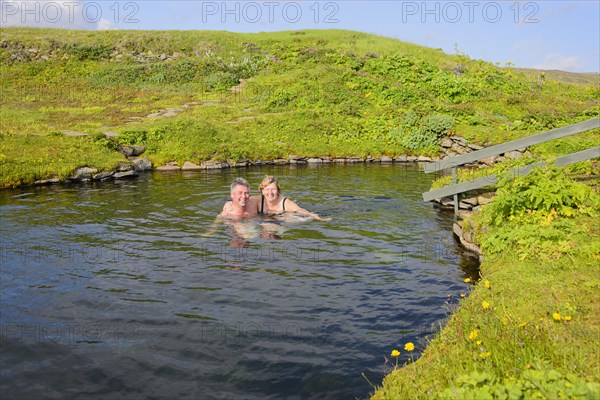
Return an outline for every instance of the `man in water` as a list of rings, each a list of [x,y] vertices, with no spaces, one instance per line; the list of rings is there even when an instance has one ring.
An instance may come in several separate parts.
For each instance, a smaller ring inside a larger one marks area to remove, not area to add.
[[[231,185],[231,191],[230,193],[232,200],[225,203],[222,212],[218,215],[221,217],[231,219],[239,219],[247,217],[256,216],[258,213],[258,202],[255,198],[251,198],[250,195],[249,183],[243,178],[236,178]]]

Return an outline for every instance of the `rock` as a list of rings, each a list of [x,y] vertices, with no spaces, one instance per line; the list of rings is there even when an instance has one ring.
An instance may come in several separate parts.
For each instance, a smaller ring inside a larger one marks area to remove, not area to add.
[[[464,137],[458,136],[453,136],[452,135],[451,140],[463,146],[467,146],[467,141]]]
[[[133,157],[138,156],[144,153],[147,147],[143,146],[137,146],[139,145],[131,146],[125,146],[119,145],[118,150],[118,152],[122,154],[126,157]]]
[[[451,146],[451,150],[458,154],[464,154],[470,152],[470,149],[457,143],[455,143]]]
[[[453,142],[450,138],[446,137],[443,137],[440,142],[440,146],[444,148],[449,148],[452,146]]]
[[[395,158],[394,159],[395,162],[406,162],[408,161],[408,157],[406,155],[402,155],[400,156],[399,156]]]
[[[34,182],[34,185],[46,185],[58,183],[60,182],[60,179],[57,177],[51,177],[53,178],[38,180]]]
[[[142,159],[137,159],[133,161],[133,165],[135,170],[138,171],[144,171],[151,170],[152,168],[152,163],[146,158],[140,158]]]
[[[320,158],[308,158],[307,163],[310,164],[322,164],[323,162],[324,161]]]
[[[335,163],[345,163],[346,161],[346,159],[344,158],[334,158],[333,161]]]
[[[471,241],[472,240],[471,236],[465,232],[461,225],[456,221],[453,226],[453,232],[458,238],[462,246],[471,251],[479,255],[482,255],[480,248],[476,244]],[[467,240],[467,236],[470,240]]]
[[[183,167],[182,165],[181,170],[186,171],[199,170],[203,170],[206,169],[201,166],[196,164],[189,161],[185,161]]]
[[[109,131],[110,132],[104,132],[104,136],[108,138],[115,137],[119,134],[118,133]]]
[[[116,172],[124,172],[134,170],[134,168],[132,164],[130,163],[120,162],[122,163],[119,163],[116,169]]]
[[[93,174],[97,174],[98,170],[94,168],[85,167],[81,167],[83,168],[79,168],[74,171],[74,175],[70,178],[68,179],[78,180],[87,179],[91,179]]]
[[[201,167],[207,169],[221,169],[228,168],[229,164],[225,161],[215,160],[207,160],[209,161],[204,161],[201,163]]]
[[[116,179],[130,178],[135,177],[139,175],[135,170],[129,170],[131,171],[118,172],[114,173],[113,178]]]
[[[108,171],[100,173],[99,173],[92,176],[92,179],[95,180],[105,180],[109,179],[113,177],[115,173],[115,171]]]
[[[162,113],[152,113],[148,115],[147,114],[146,118],[156,118],[162,115],[160,114]]]
[[[473,150],[475,151],[483,149],[485,147],[475,144],[468,144],[468,147]]]
[[[164,113],[163,113],[159,115],[159,118],[166,117],[173,117],[178,115],[178,113],[173,111],[169,111]]]
[[[480,195],[477,197],[478,205],[484,205],[490,203],[495,195],[495,193],[487,193]]]
[[[144,153],[147,147],[139,145],[135,145],[130,147],[134,148],[133,149],[133,153],[132,156],[138,156]]]
[[[442,160],[448,159],[453,157],[457,155],[459,155],[453,151],[447,151],[442,158]]]
[[[417,161],[420,162],[431,162],[431,158],[426,156],[418,156]]]
[[[289,155],[288,158],[290,161],[295,160],[305,160],[308,158],[304,156],[294,155]]]
[[[380,160],[381,163],[392,163],[393,161],[394,160],[390,157],[386,156],[382,156]]]
[[[496,161],[498,157],[496,156],[491,156],[489,157],[483,158],[479,160],[480,162],[481,163],[482,163],[489,166],[493,165]]]
[[[247,167],[251,165],[252,163],[247,159],[243,158],[241,159],[236,160],[228,159],[227,161],[229,166],[238,168],[241,167]]]
[[[347,162],[352,163],[357,163],[364,162],[364,159],[359,157],[348,157],[347,160]]]
[[[462,237],[464,230],[460,224],[461,223],[455,222],[454,221],[453,228],[453,233],[460,238],[461,237]]]
[[[284,159],[277,159],[273,160],[273,162],[275,165],[284,165],[289,163],[288,160]]]
[[[440,204],[445,207],[452,207],[454,206],[454,202],[453,197],[445,197],[441,199]]]
[[[523,155],[523,153],[518,151],[510,151],[506,153],[505,152],[504,157],[507,159],[517,159],[522,157]]]
[[[174,171],[179,171],[180,169],[180,167],[171,165],[164,165],[156,168],[157,171],[167,172]]]
[[[472,214],[472,211],[468,210],[459,210],[457,214],[457,217],[460,219],[464,219],[468,217]]]
[[[461,201],[471,206],[476,206],[480,203],[478,203],[478,198],[476,197],[469,197],[471,198],[466,198]]]
[[[85,133],[74,131],[68,131],[64,132],[64,135],[69,136],[79,137],[80,136],[87,136],[87,134]]]
[[[466,203],[462,201],[459,201],[459,209],[471,210],[472,208],[472,206],[471,205]]]
[[[414,156],[407,156],[407,162],[416,162],[418,159],[418,157]]]

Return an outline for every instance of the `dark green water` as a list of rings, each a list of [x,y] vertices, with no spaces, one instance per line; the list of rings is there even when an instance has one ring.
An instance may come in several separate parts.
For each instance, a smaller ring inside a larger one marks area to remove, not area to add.
[[[452,213],[442,213],[420,199],[432,178],[411,165],[363,165],[304,167],[269,167],[213,173],[149,174],[135,180],[80,185],[27,188],[0,192],[1,226],[1,398],[94,399],[186,398],[201,399],[330,399],[367,398],[373,390],[362,374],[378,385],[392,366],[384,363],[392,350],[412,340],[421,351],[434,326],[447,316],[445,301],[465,291],[464,277],[477,275],[477,261],[463,254],[451,235]],[[243,224],[218,226],[212,237],[203,237],[228,196],[228,184],[239,174],[250,181],[254,194],[264,174],[278,175],[284,194],[311,211],[334,218],[329,222],[298,220],[283,223],[259,220]],[[399,362],[407,361],[404,350]]]

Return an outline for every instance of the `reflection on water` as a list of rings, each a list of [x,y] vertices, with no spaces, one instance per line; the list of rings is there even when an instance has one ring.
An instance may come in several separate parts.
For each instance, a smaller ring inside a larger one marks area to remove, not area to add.
[[[465,290],[464,277],[477,274],[476,261],[462,254],[451,235],[452,215],[438,212],[421,200],[420,193],[429,189],[431,178],[412,167],[396,165],[355,165],[312,168],[271,167],[215,173],[153,174],[135,180],[76,186],[52,186],[1,192],[1,373],[3,398],[128,398],[281,399],[366,398],[372,390],[362,373],[377,384],[390,368],[383,358],[409,340],[421,350],[434,325],[446,317],[445,300]],[[205,236],[227,197],[231,180],[239,174],[250,181],[254,193],[265,173],[279,176],[284,194],[302,206],[333,221],[262,219],[218,225],[209,237]]]

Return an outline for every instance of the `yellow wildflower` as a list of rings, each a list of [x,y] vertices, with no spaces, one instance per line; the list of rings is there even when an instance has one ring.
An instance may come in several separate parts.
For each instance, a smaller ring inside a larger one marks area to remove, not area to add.
[[[523,322],[519,324],[520,329],[521,328],[525,327],[528,323],[529,322]]]
[[[469,278],[468,278],[464,279],[465,284],[466,283],[468,283],[472,280]]]
[[[491,352],[482,352],[484,353],[480,353],[479,356],[482,359],[488,358],[491,354]]]
[[[464,292],[463,294],[462,292],[460,295],[461,298],[464,298],[465,296]]]
[[[552,318],[556,321],[560,321],[561,319],[561,315],[558,313],[556,312],[552,314]]]
[[[482,340],[480,340],[476,341],[477,346],[478,345],[481,345],[482,344]]]
[[[407,351],[411,352],[413,351],[415,347],[413,343],[411,342],[409,342],[405,344],[404,349]]]
[[[476,330],[474,330],[470,332],[469,337],[470,340],[473,341],[478,337],[478,331]]]
[[[481,304],[483,309],[486,310],[489,308],[489,304],[488,302],[484,300]]]
[[[485,288],[489,289],[491,285],[491,282],[490,281],[486,279],[484,283]]]
[[[397,350],[395,349],[391,352],[391,356],[394,357],[398,357],[400,354],[401,353]]]
[[[565,316],[563,317],[565,321],[571,321],[572,317],[570,316]]]

